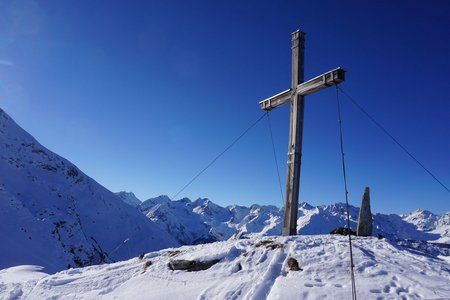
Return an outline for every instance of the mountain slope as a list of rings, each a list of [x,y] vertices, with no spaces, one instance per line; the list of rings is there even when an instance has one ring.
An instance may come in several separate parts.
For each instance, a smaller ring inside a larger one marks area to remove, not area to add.
[[[59,298],[82,299],[345,299],[351,299],[351,284],[349,270],[349,250],[347,237],[331,235],[314,235],[312,236],[278,237],[262,237],[252,236],[248,239],[238,240],[231,239],[227,241],[165,250],[149,253],[141,260],[137,258],[112,264],[64,271],[53,275],[47,275],[33,271],[29,266],[0,271],[0,298],[16,295],[18,299],[48,299]],[[391,243],[387,240],[370,237],[355,239],[353,249],[355,269],[356,287],[358,299],[450,299],[450,274],[448,257],[443,257],[412,251]],[[168,265],[175,260],[218,261],[211,268],[202,271],[190,272],[182,270],[172,271]],[[290,268],[292,258],[297,261],[301,270],[295,271]]]
[[[21,264],[34,264],[43,266],[50,272],[67,268],[69,266],[82,266],[125,259],[146,251],[177,245],[175,240],[139,212],[121,201],[118,197],[87,176],[71,163],[40,145],[35,139],[16,124],[4,111],[0,109],[0,238],[2,245],[0,249],[0,269]]]

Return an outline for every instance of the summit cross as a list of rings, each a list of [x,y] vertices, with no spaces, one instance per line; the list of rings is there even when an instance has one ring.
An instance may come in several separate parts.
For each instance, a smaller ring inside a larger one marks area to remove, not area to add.
[[[262,110],[268,111],[284,104],[290,103],[290,127],[288,151],[286,193],[284,219],[282,235],[297,235],[297,220],[299,189],[302,148],[302,142],[304,111],[304,97],[310,94],[337,84],[345,80],[345,70],[341,68],[337,68],[304,82],[304,55],[305,33],[299,30],[292,33],[292,71],[291,88],[264,100],[259,103]]]

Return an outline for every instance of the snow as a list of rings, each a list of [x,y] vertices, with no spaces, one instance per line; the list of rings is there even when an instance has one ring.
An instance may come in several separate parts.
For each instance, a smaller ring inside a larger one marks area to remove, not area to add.
[[[35,285],[38,280],[49,275],[40,271],[44,268],[42,267],[30,265],[22,265],[3,270],[0,270],[0,299],[20,299],[23,295],[23,289],[27,290],[31,290]]]
[[[121,262],[67,270],[51,275],[41,274],[39,270],[25,267],[8,269],[0,271],[0,299],[210,299],[351,299],[348,237],[333,235],[316,235],[285,237],[262,237],[254,235],[247,239],[232,239],[220,242],[155,251],[145,255],[143,259],[135,258]],[[359,299],[450,299],[450,280],[449,257],[424,253],[404,248],[387,240],[369,237],[354,239],[353,244],[357,294]],[[218,263],[205,271],[189,272],[180,270],[174,271],[169,269],[168,262],[175,259],[202,260],[221,259]],[[289,257],[296,258],[303,271],[290,271],[286,263]],[[151,265],[145,268],[146,261],[151,261]],[[24,277],[18,273],[28,273]]]
[[[144,252],[180,245],[166,232],[161,229],[138,211],[123,202],[115,195],[86,175],[73,164],[42,146],[30,135],[16,124],[4,111],[0,109],[0,185],[0,238],[2,245],[0,249],[0,269],[20,265],[36,265],[43,266],[46,272],[53,272],[65,269],[69,266],[83,266],[126,259]]]

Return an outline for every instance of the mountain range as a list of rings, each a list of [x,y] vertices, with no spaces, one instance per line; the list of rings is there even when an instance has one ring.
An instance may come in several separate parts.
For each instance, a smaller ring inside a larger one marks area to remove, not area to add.
[[[208,199],[200,198],[194,201],[187,198],[173,201],[168,197],[164,195],[141,202],[132,193],[120,192],[121,197],[127,202],[133,199],[132,206],[144,214],[163,229],[167,231],[182,244],[195,244],[214,241],[226,240],[233,236],[239,236],[251,233],[259,235],[280,235],[283,215],[283,209],[275,206],[255,204],[249,207],[234,205],[223,207]],[[440,216],[425,210],[419,209],[414,212],[402,215],[373,213],[373,235],[387,237],[394,239],[403,239],[432,241],[438,243],[450,243],[450,212]],[[346,205],[342,203],[327,205],[313,206],[304,202],[299,204],[297,230],[300,235],[326,234],[338,227],[346,227]],[[349,206],[351,228],[355,230],[358,219],[359,207]]]

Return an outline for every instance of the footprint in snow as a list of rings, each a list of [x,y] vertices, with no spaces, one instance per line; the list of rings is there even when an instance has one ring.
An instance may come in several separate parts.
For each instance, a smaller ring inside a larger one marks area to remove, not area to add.
[[[403,287],[396,284],[395,287],[396,287],[395,291],[397,295],[399,295],[403,293],[409,293],[410,291],[410,287],[407,287],[406,289]],[[398,280],[397,277],[396,280]]]
[[[314,287],[322,287],[325,285],[323,284],[317,284],[305,283],[304,286],[307,287],[311,287],[309,288]]]

